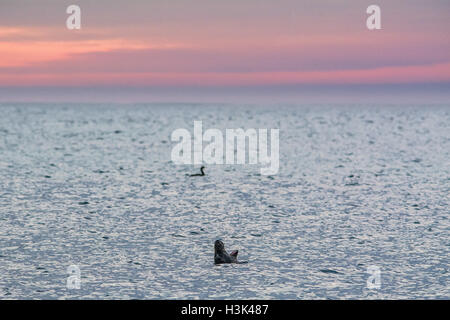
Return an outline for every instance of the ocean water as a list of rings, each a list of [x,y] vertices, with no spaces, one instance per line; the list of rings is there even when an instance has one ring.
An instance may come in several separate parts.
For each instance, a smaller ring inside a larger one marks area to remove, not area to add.
[[[366,299],[450,299],[449,283],[450,105],[270,105],[156,104],[142,105],[50,104],[0,104],[0,299],[11,299]],[[169,157],[174,143],[169,139],[173,130],[184,127],[192,132],[194,120],[203,120],[203,128],[280,128],[280,172],[271,176],[260,175],[259,165],[207,165],[205,177],[190,177],[185,174],[198,172],[198,166],[174,165]],[[228,250],[239,249],[239,257],[249,264],[214,266],[213,261],[213,242],[221,238]],[[71,264],[80,270],[80,290],[66,287]],[[367,285],[370,265],[380,269],[380,288],[370,290]]]

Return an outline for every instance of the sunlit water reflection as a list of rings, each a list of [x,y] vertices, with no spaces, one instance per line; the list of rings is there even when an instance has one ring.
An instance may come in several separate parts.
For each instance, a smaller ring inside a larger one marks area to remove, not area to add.
[[[0,294],[1,298],[101,298],[171,299],[192,298],[212,299],[439,298],[450,298],[448,282],[449,270],[450,106],[318,106],[142,105],[36,105],[2,104],[0,108]],[[202,120],[204,128],[280,128],[280,173],[272,176],[259,175],[259,165],[207,165],[205,177],[190,178],[185,174],[198,172],[198,166],[176,166],[170,160],[172,130],[178,128],[192,129],[194,120]],[[240,249],[239,258],[250,262],[242,265],[213,266],[213,241],[222,238],[228,249]],[[66,289],[67,267],[74,264],[81,269],[81,290]],[[367,267],[373,265],[381,268],[381,289],[367,289]]]

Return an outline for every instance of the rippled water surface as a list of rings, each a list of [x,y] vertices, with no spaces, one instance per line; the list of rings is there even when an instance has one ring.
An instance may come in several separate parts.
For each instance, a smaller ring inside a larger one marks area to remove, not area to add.
[[[0,110],[0,297],[47,299],[109,298],[164,299],[168,298],[243,299],[443,298],[450,299],[449,278],[450,107],[446,105],[426,106],[365,105],[313,106],[180,105],[36,105],[2,104]],[[172,130],[183,127],[193,132],[193,120],[203,120],[203,128],[280,128],[280,172],[272,176],[260,175],[258,165],[206,165],[206,176],[191,178],[185,174],[198,172],[198,166],[176,166],[170,160]],[[239,257],[249,264],[213,266],[213,241],[221,238],[228,249],[239,249]],[[82,287],[78,290],[65,288],[70,264],[80,266]],[[381,271],[381,289],[367,289],[368,266],[378,266]]]

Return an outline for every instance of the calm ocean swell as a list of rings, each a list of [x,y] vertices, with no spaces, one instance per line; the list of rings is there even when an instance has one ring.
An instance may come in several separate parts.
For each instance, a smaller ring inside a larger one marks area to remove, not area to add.
[[[293,105],[279,106],[182,104],[121,105],[69,104],[1,104],[0,110],[0,298],[65,299],[70,298],[201,299],[271,299],[450,298],[449,274],[450,114],[450,105],[399,106],[395,105]],[[198,172],[198,166],[176,166],[170,160],[172,130],[185,128],[192,132],[194,120],[203,120],[203,128],[280,128],[280,173],[272,176],[259,175],[259,165],[206,165],[206,177],[190,178],[185,174]],[[219,238],[224,241],[227,249],[239,249],[240,260],[248,260],[249,264],[213,266],[213,242]],[[66,289],[67,268],[77,264],[81,272],[81,289]],[[367,290],[367,266],[378,266],[381,271],[381,289]]]

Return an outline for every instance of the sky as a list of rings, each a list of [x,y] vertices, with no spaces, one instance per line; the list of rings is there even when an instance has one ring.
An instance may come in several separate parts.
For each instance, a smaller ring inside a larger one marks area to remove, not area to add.
[[[365,100],[383,97],[408,101],[425,100],[450,101],[450,1],[446,0],[366,0],[229,0],[225,1],[213,0],[71,0],[0,0],[0,101],[35,101],[84,100],[116,102],[207,100],[243,99],[250,97],[299,100],[303,98],[307,100],[360,99]],[[366,7],[375,3],[381,7],[381,30],[368,30],[366,26]],[[66,29],[67,8],[71,3],[81,7],[81,30]]]

